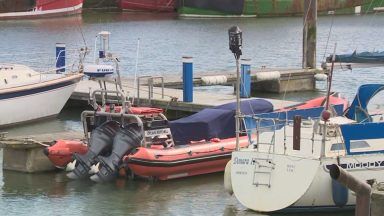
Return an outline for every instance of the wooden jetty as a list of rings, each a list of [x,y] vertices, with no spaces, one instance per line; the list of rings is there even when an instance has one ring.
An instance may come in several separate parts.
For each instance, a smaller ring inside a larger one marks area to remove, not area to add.
[[[212,91],[208,92],[196,91],[193,92],[193,102],[183,102],[182,80],[182,76],[162,77],[143,76],[139,84],[132,79],[123,79],[122,84],[125,90],[129,92],[130,98],[134,97],[134,105],[141,105],[158,107],[169,110],[192,112],[197,112],[205,108],[211,107],[235,101],[235,95]],[[323,72],[315,69],[286,69],[282,70],[270,69],[263,69],[257,70],[251,72],[252,91],[265,92],[272,92],[281,93],[285,91],[290,92],[315,90],[315,82],[314,74]],[[93,90],[101,88],[98,83],[90,80],[83,80],[78,85],[71,97],[69,105],[82,104],[86,103],[89,99],[89,95]],[[236,78],[235,73],[210,73],[207,77],[198,72],[193,80],[194,86],[202,86],[209,85],[203,81],[208,77],[212,78],[219,77],[226,81],[216,85],[234,85]],[[274,99],[265,99],[272,103],[276,109],[295,104],[296,102]],[[277,80],[260,81],[258,75],[261,73],[279,73],[280,78]],[[107,84],[107,88],[112,89],[116,86],[111,84]]]
[[[318,73],[324,73],[323,69],[313,69],[283,68],[271,68],[261,67],[263,68],[252,70],[251,73],[251,77],[252,87],[253,91],[265,92],[278,93],[283,93],[284,91],[291,92],[306,91],[315,89],[315,82],[314,75]],[[193,82],[194,86],[205,86],[208,84],[204,83],[204,77],[217,77],[224,76],[227,83],[220,83],[220,85],[229,85],[234,86],[236,82],[236,72],[211,72],[208,74],[198,72],[195,76]],[[182,89],[183,86],[181,74],[180,77],[167,77],[165,82],[164,87],[176,89]],[[262,81],[258,80],[258,74],[263,73],[267,73],[270,72],[280,72],[280,77],[278,80],[268,81]],[[161,83],[155,83],[155,86],[160,87]]]

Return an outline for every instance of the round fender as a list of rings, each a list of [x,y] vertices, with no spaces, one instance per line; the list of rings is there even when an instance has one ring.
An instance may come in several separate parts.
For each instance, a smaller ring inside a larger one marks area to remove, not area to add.
[[[224,185],[225,191],[229,193],[231,196],[233,193],[231,178],[231,166],[232,162],[230,159],[227,164],[225,168],[224,177]]]

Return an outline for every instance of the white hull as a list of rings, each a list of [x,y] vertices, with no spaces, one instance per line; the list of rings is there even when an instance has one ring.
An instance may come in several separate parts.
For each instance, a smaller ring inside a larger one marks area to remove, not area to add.
[[[349,209],[355,205],[356,197],[350,190],[348,196],[346,203],[340,207],[335,204],[333,197],[332,182],[327,165],[337,164],[336,158],[327,158],[320,161],[316,159],[303,159],[305,158],[286,155],[270,155],[272,161],[277,164],[269,174],[254,173],[257,172],[256,164],[251,162],[256,158],[265,158],[268,153],[245,151],[233,152],[231,174],[232,188],[236,197],[240,203],[252,210],[267,212],[280,210],[287,211],[318,211],[331,209],[336,210]],[[379,182],[384,182],[384,160],[381,154],[373,155],[347,156],[340,159],[340,164],[346,164],[346,169],[349,173],[362,181],[371,179],[375,179]],[[234,158],[240,158],[244,161],[248,160],[250,164],[238,164],[234,163]],[[263,185],[255,185],[256,182],[263,183],[270,182],[270,187]],[[360,167],[361,163],[370,167]]]
[[[9,90],[5,89],[0,92],[0,105],[1,109],[0,116],[0,126],[2,127],[23,122],[35,120],[57,115],[61,110],[71,95],[82,75],[79,74],[50,81],[18,87],[10,88]]]
[[[37,10],[22,12],[18,12],[0,13],[0,20],[3,19],[8,19],[27,18],[33,18],[50,17],[60,15],[69,15],[74,14],[81,13],[82,8],[83,4],[81,2],[81,4],[71,7],[57,9],[47,10]]]
[[[338,208],[333,200],[332,181],[329,172],[325,165],[337,164],[337,160],[328,158],[323,160],[311,185],[306,192],[290,209],[301,208],[305,207],[308,209],[324,209],[333,207]],[[382,154],[375,155],[368,155],[352,156],[342,157],[339,162],[350,167],[345,169],[352,175],[361,181],[365,182],[368,180],[374,179],[378,182],[384,182],[384,159]],[[348,207],[356,205],[356,195],[349,190],[348,195],[348,199],[344,207]],[[360,167],[360,163],[367,163],[367,167]],[[358,165],[359,167],[355,167]]]
[[[300,150],[293,150],[293,126],[289,125],[273,132],[262,132],[258,137],[259,149],[255,149],[252,145],[248,148],[233,152],[231,163],[231,179],[232,189],[239,202],[250,209],[261,212],[284,211],[303,211],[340,210],[353,208],[356,203],[356,196],[350,191],[345,191],[340,196],[333,192],[333,183],[327,165],[337,164],[361,181],[365,182],[370,179],[374,179],[378,182],[384,182],[384,161],[383,152],[377,151],[383,149],[383,138],[362,138],[372,131],[357,131],[354,138],[350,141],[355,147],[351,148],[351,152],[362,152],[366,153],[353,155],[346,154],[345,150],[337,147],[342,145],[342,137],[337,135],[341,133],[338,128],[333,130],[331,126],[327,129],[326,142],[324,148],[325,156],[320,158],[323,126],[313,121],[301,124],[300,143]],[[339,124],[350,124],[351,120],[337,117],[332,120]],[[340,185],[335,188],[343,190]],[[271,140],[275,140],[275,144],[271,144]]]

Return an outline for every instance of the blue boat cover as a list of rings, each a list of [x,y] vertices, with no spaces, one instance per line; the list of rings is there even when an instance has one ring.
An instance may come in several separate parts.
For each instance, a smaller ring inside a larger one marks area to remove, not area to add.
[[[384,89],[384,85],[382,84],[367,84],[359,87],[358,91],[352,103],[348,109],[347,110],[345,116],[350,119],[355,120],[358,122],[369,122],[372,120],[367,110],[367,106],[371,98],[375,96],[376,94]]]
[[[236,103],[234,102],[212,108],[208,108],[190,116],[169,122],[174,141],[176,145],[181,145],[190,143],[190,141],[208,140],[215,138],[225,139],[226,138],[235,137],[235,115]],[[273,111],[273,106],[270,102],[263,99],[253,99],[251,100],[241,101],[240,106],[242,114],[250,115],[251,114],[264,113]]]
[[[383,149],[379,149],[370,151],[365,150],[355,151],[352,152],[352,147],[351,149],[352,142],[363,142],[367,141],[371,139],[376,139],[374,140],[380,139],[384,141],[384,122],[376,122],[374,123],[370,122],[372,123],[368,123],[350,124],[340,125],[341,133],[342,133],[347,152],[350,155],[362,154],[375,153],[383,153],[384,151]]]
[[[311,119],[316,119],[320,118],[321,114],[324,109],[324,107],[313,107],[315,108],[302,109],[285,111],[277,112],[265,113],[257,114],[252,116],[248,116],[244,117],[247,130],[256,128],[256,122],[254,118],[261,118],[262,120],[259,124],[260,127],[269,127],[274,126],[274,129],[278,129],[284,126],[284,120],[292,120],[296,116],[300,116],[304,119],[313,118]],[[340,105],[331,105],[338,116],[343,114],[343,104],[338,104]],[[280,123],[274,122],[278,119],[282,121]]]
[[[365,52],[357,53],[355,50],[352,54],[348,54],[336,55],[335,58],[335,62],[354,63],[384,63],[384,52]],[[326,58],[327,62],[331,62],[332,56],[332,55]]]

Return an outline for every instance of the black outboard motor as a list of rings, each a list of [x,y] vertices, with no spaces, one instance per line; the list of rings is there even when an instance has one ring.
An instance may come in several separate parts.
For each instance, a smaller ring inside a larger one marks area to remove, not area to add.
[[[76,161],[75,169],[71,172],[66,175],[72,179],[77,179],[84,178],[89,176],[89,172],[92,165],[95,164],[95,158],[100,154],[111,149],[113,144],[114,137],[119,129],[120,125],[117,121],[107,121],[92,131],[88,152],[84,155],[82,155],[75,153],[73,156]]]
[[[112,180],[117,176],[118,172],[118,168],[123,157],[125,155],[129,153],[134,149],[140,146],[143,139],[143,128],[136,123],[131,123],[118,131],[115,137],[111,154],[108,157],[100,156],[97,157],[97,161],[100,162],[99,167],[99,171],[95,175],[91,176],[91,180],[98,182],[106,182]]]

